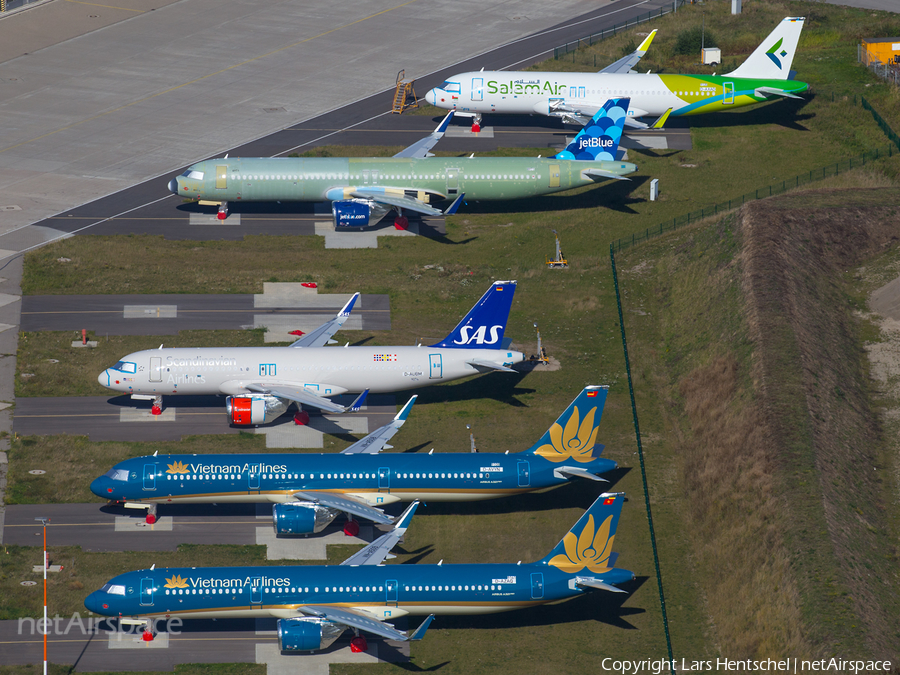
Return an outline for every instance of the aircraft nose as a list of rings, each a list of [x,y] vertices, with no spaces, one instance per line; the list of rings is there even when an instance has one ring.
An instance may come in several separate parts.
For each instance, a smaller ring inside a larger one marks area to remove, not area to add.
[[[106,476],[101,476],[92,481],[90,488],[91,492],[97,496],[106,499],[114,499],[113,490],[110,479]]]
[[[178,189],[177,178],[173,178],[168,184],[168,188],[170,192],[177,195],[178,193]]]
[[[436,94],[435,89],[430,89],[425,95],[425,99],[430,105],[435,105],[436,98]]]
[[[95,591],[88,595],[84,602],[85,607],[90,611],[102,615],[111,615],[108,604],[103,601],[108,598],[104,597],[106,594],[99,591]]]
[[[110,388],[110,376],[108,368],[99,374],[97,379],[100,384],[105,387]]]

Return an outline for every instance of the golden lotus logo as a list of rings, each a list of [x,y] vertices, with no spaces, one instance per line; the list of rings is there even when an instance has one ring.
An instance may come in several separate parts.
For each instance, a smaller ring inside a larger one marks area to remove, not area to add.
[[[553,557],[548,564],[555,566],[568,573],[575,573],[585,568],[595,573],[603,573],[612,569],[606,564],[612,552],[614,536],[610,536],[610,531],[613,515],[608,516],[595,534],[593,515],[590,515],[586,524],[580,535],[576,537],[575,533],[571,531],[565,535],[563,542],[566,552]]]
[[[552,462],[559,462],[571,458],[578,462],[585,463],[594,459],[592,453],[597,433],[597,426],[593,423],[597,407],[592,408],[580,422],[579,409],[575,406],[572,414],[567,422],[564,429],[558,423],[554,423],[549,432],[551,443],[541,446],[534,452]]]
[[[187,580],[177,574],[170,578],[166,578],[166,583],[164,588],[174,589],[183,588],[188,588],[188,584]]]
[[[168,466],[167,474],[186,474],[190,472],[187,465],[179,461],[175,461],[174,463],[166,465]]]

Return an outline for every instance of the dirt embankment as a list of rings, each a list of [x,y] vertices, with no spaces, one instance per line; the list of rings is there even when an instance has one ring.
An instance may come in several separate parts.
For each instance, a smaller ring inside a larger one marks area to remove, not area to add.
[[[739,260],[746,324],[753,345],[751,379],[762,413],[760,434],[771,444],[775,490],[783,509],[784,541],[800,596],[805,635],[818,651],[848,655],[894,657],[900,652],[896,613],[898,579],[895,547],[891,539],[881,476],[886,476],[878,416],[871,409],[865,352],[859,338],[859,327],[845,289],[845,272],[897,242],[900,235],[900,190],[813,191],[745,205],[739,212],[737,227],[743,244]]]

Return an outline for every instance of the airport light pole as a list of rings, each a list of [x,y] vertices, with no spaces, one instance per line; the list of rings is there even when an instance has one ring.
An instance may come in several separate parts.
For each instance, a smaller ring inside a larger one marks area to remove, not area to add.
[[[34,519],[42,523],[43,531],[43,588],[44,610],[42,629],[43,635],[43,675],[47,675],[48,671],[47,648],[48,620],[47,595],[47,574],[48,566],[47,539],[46,528],[51,519],[40,517]]]

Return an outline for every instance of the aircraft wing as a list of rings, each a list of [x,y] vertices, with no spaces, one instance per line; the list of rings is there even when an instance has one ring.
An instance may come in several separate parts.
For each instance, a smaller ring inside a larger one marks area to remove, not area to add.
[[[771,96],[777,96],[789,98],[800,99],[802,100],[802,97],[796,95],[775,87],[757,87],[753,93],[757,96],[762,96],[767,98]]]
[[[393,529],[380,537],[352,556],[341,563],[341,565],[357,566],[362,565],[379,565],[387,558],[390,551],[399,541],[405,533],[419,502],[415,500],[397,520]]]
[[[351,310],[361,294],[357,292],[352,297],[338,313],[334,318],[311,332],[304,335],[289,346],[293,347],[321,347],[326,345],[331,337],[339,330],[349,317]]]
[[[341,454],[378,454],[382,449],[391,447],[386,444],[397,432],[403,426],[418,395],[414,395],[389,424],[383,426],[341,451]]]
[[[293,492],[293,497],[299,500],[311,502],[336,509],[381,524],[390,524],[395,521],[380,510],[367,505],[359,501],[332,493],[312,491]]]
[[[443,212],[414,198],[361,189],[357,189],[351,193],[352,197],[366,199],[391,207],[395,207],[429,215],[440,216]]]
[[[303,613],[312,616],[320,617],[353,628],[375,634],[389,640],[403,641],[420,640],[424,634],[434,615],[430,615],[412,635],[402,632],[390,625],[371,616],[355,610],[330,606],[307,605],[298,609]]]
[[[346,408],[323,397],[316,395],[300,385],[252,383],[245,386],[246,389],[252,392],[268,394],[293,401],[319,409],[326,412],[339,413],[345,412]]]
[[[635,51],[611,64],[598,72],[603,73],[615,74],[634,73],[633,69],[647,52],[652,41],[657,31],[655,28],[644,40],[641,44]]]
[[[434,155],[429,152],[443,136],[455,111],[450,111],[444,118],[435,130],[428,136],[418,141],[394,156],[396,158],[425,158]]]

